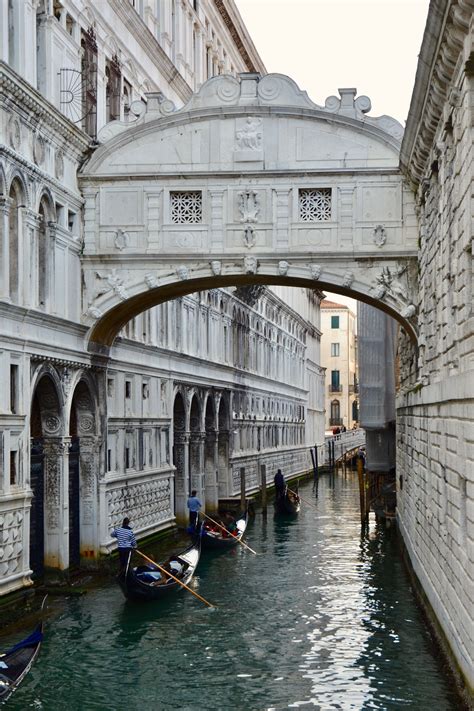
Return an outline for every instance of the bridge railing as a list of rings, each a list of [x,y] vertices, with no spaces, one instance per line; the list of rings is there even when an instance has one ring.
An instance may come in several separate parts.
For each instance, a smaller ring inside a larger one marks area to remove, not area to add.
[[[334,459],[338,460],[346,453],[359,447],[364,446],[366,441],[364,429],[360,428],[355,430],[351,430],[334,435],[326,436],[324,444],[317,446],[318,454],[318,467],[330,465],[330,449],[334,444]]]

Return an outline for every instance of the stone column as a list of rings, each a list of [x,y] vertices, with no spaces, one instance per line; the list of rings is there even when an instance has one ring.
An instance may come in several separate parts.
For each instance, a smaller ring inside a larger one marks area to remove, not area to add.
[[[31,210],[25,209],[24,214],[24,226],[25,244],[23,264],[23,269],[27,270],[23,275],[23,282],[24,286],[23,301],[24,305],[28,307],[34,307],[38,306],[39,268],[38,249],[39,245],[38,240],[39,220],[38,215]]]
[[[96,558],[99,550],[98,527],[98,492],[99,466],[99,455],[101,443],[100,438],[96,436],[81,436],[80,441],[79,459],[80,465],[79,473],[80,479],[80,546],[81,558],[85,558],[91,561]]]
[[[0,248],[0,298],[5,301],[10,301],[9,276],[9,219],[11,200],[8,198],[0,198],[0,218],[1,228],[0,235],[1,239]]]
[[[177,433],[176,431],[174,435],[175,459],[176,472],[175,475],[175,514],[177,522],[182,525],[186,525],[188,521],[188,513],[186,505],[187,498],[189,493],[188,488],[188,479],[190,455],[190,436],[189,432]]]
[[[44,500],[45,508],[45,542],[44,561],[45,567],[50,569],[65,570],[69,567],[69,504],[68,500],[69,460],[69,446],[71,441],[71,437],[47,437],[44,441]]]
[[[162,194],[163,190],[157,190],[146,194],[146,201],[148,233],[148,244],[146,249],[147,253],[156,253],[162,246],[162,239],[160,231],[160,225],[162,221],[160,213]]]

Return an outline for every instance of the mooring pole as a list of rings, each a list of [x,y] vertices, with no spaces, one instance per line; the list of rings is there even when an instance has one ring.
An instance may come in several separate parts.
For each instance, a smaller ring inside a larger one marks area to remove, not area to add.
[[[318,449],[316,444],[315,443],[314,452],[314,460],[315,478],[317,481],[319,474],[319,470],[318,453]]]
[[[241,467],[240,469],[240,473],[241,495],[241,506],[242,510],[245,510],[246,506],[246,490],[245,471],[245,467]]]
[[[267,497],[266,474],[266,464],[260,464],[260,470],[261,492],[261,498],[262,512],[265,517],[267,513]]]
[[[361,525],[364,526],[366,521],[365,510],[365,502],[364,479],[364,470],[362,457],[358,457],[357,462],[358,479],[359,483],[360,507]]]

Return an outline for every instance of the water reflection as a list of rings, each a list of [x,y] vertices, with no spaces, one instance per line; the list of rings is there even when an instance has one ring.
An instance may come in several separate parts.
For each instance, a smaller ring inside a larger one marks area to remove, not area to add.
[[[258,512],[248,531],[248,544],[261,553],[257,557],[240,547],[224,553],[203,554],[195,581],[200,593],[219,606],[212,612],[184,591],[155,605],[127,603],[115,584],[65,602],[48,625],[45,644],[37,663],[9,704],[12,710],[73,711],[197,710],[260,711],[295,708],[358,710],[366,709],[435,711],[459,710],[459,703],[443,677],[398,555],[395,532],[371,526],[361,538],[356,475],[320,477],[318,499],[314,495],[311,481],[301,487],[301,496],[308,501],[296,518],[274,518],[270,506],[267,517]]]

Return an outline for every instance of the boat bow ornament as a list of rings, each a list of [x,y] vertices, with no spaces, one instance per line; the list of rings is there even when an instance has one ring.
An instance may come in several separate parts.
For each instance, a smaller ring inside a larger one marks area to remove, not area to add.
[[[81,170],[80,179],[85,201],[83,320],[89,327],[89,342],[97,348],[111,345],[116,335],[130,318],[162,301],[195,291],[231,285],[282,284],[335,291],[372,303],[397,318],[415,339],[417,330],[417,227],[414,198],[399,169],[399,152],[403,128],[389,116],[369,117],[370,100],[352,88],[339,89],[339,97],[329,97],[323,106],[316,105],[290,78],[279,74],[260,75],[251,73],[235,77],[223,75],[209,79],[184,107],[177,109],[160,94],[147,94],[147,104],[132,123],[111,122],[100,133],[101,144]]]

